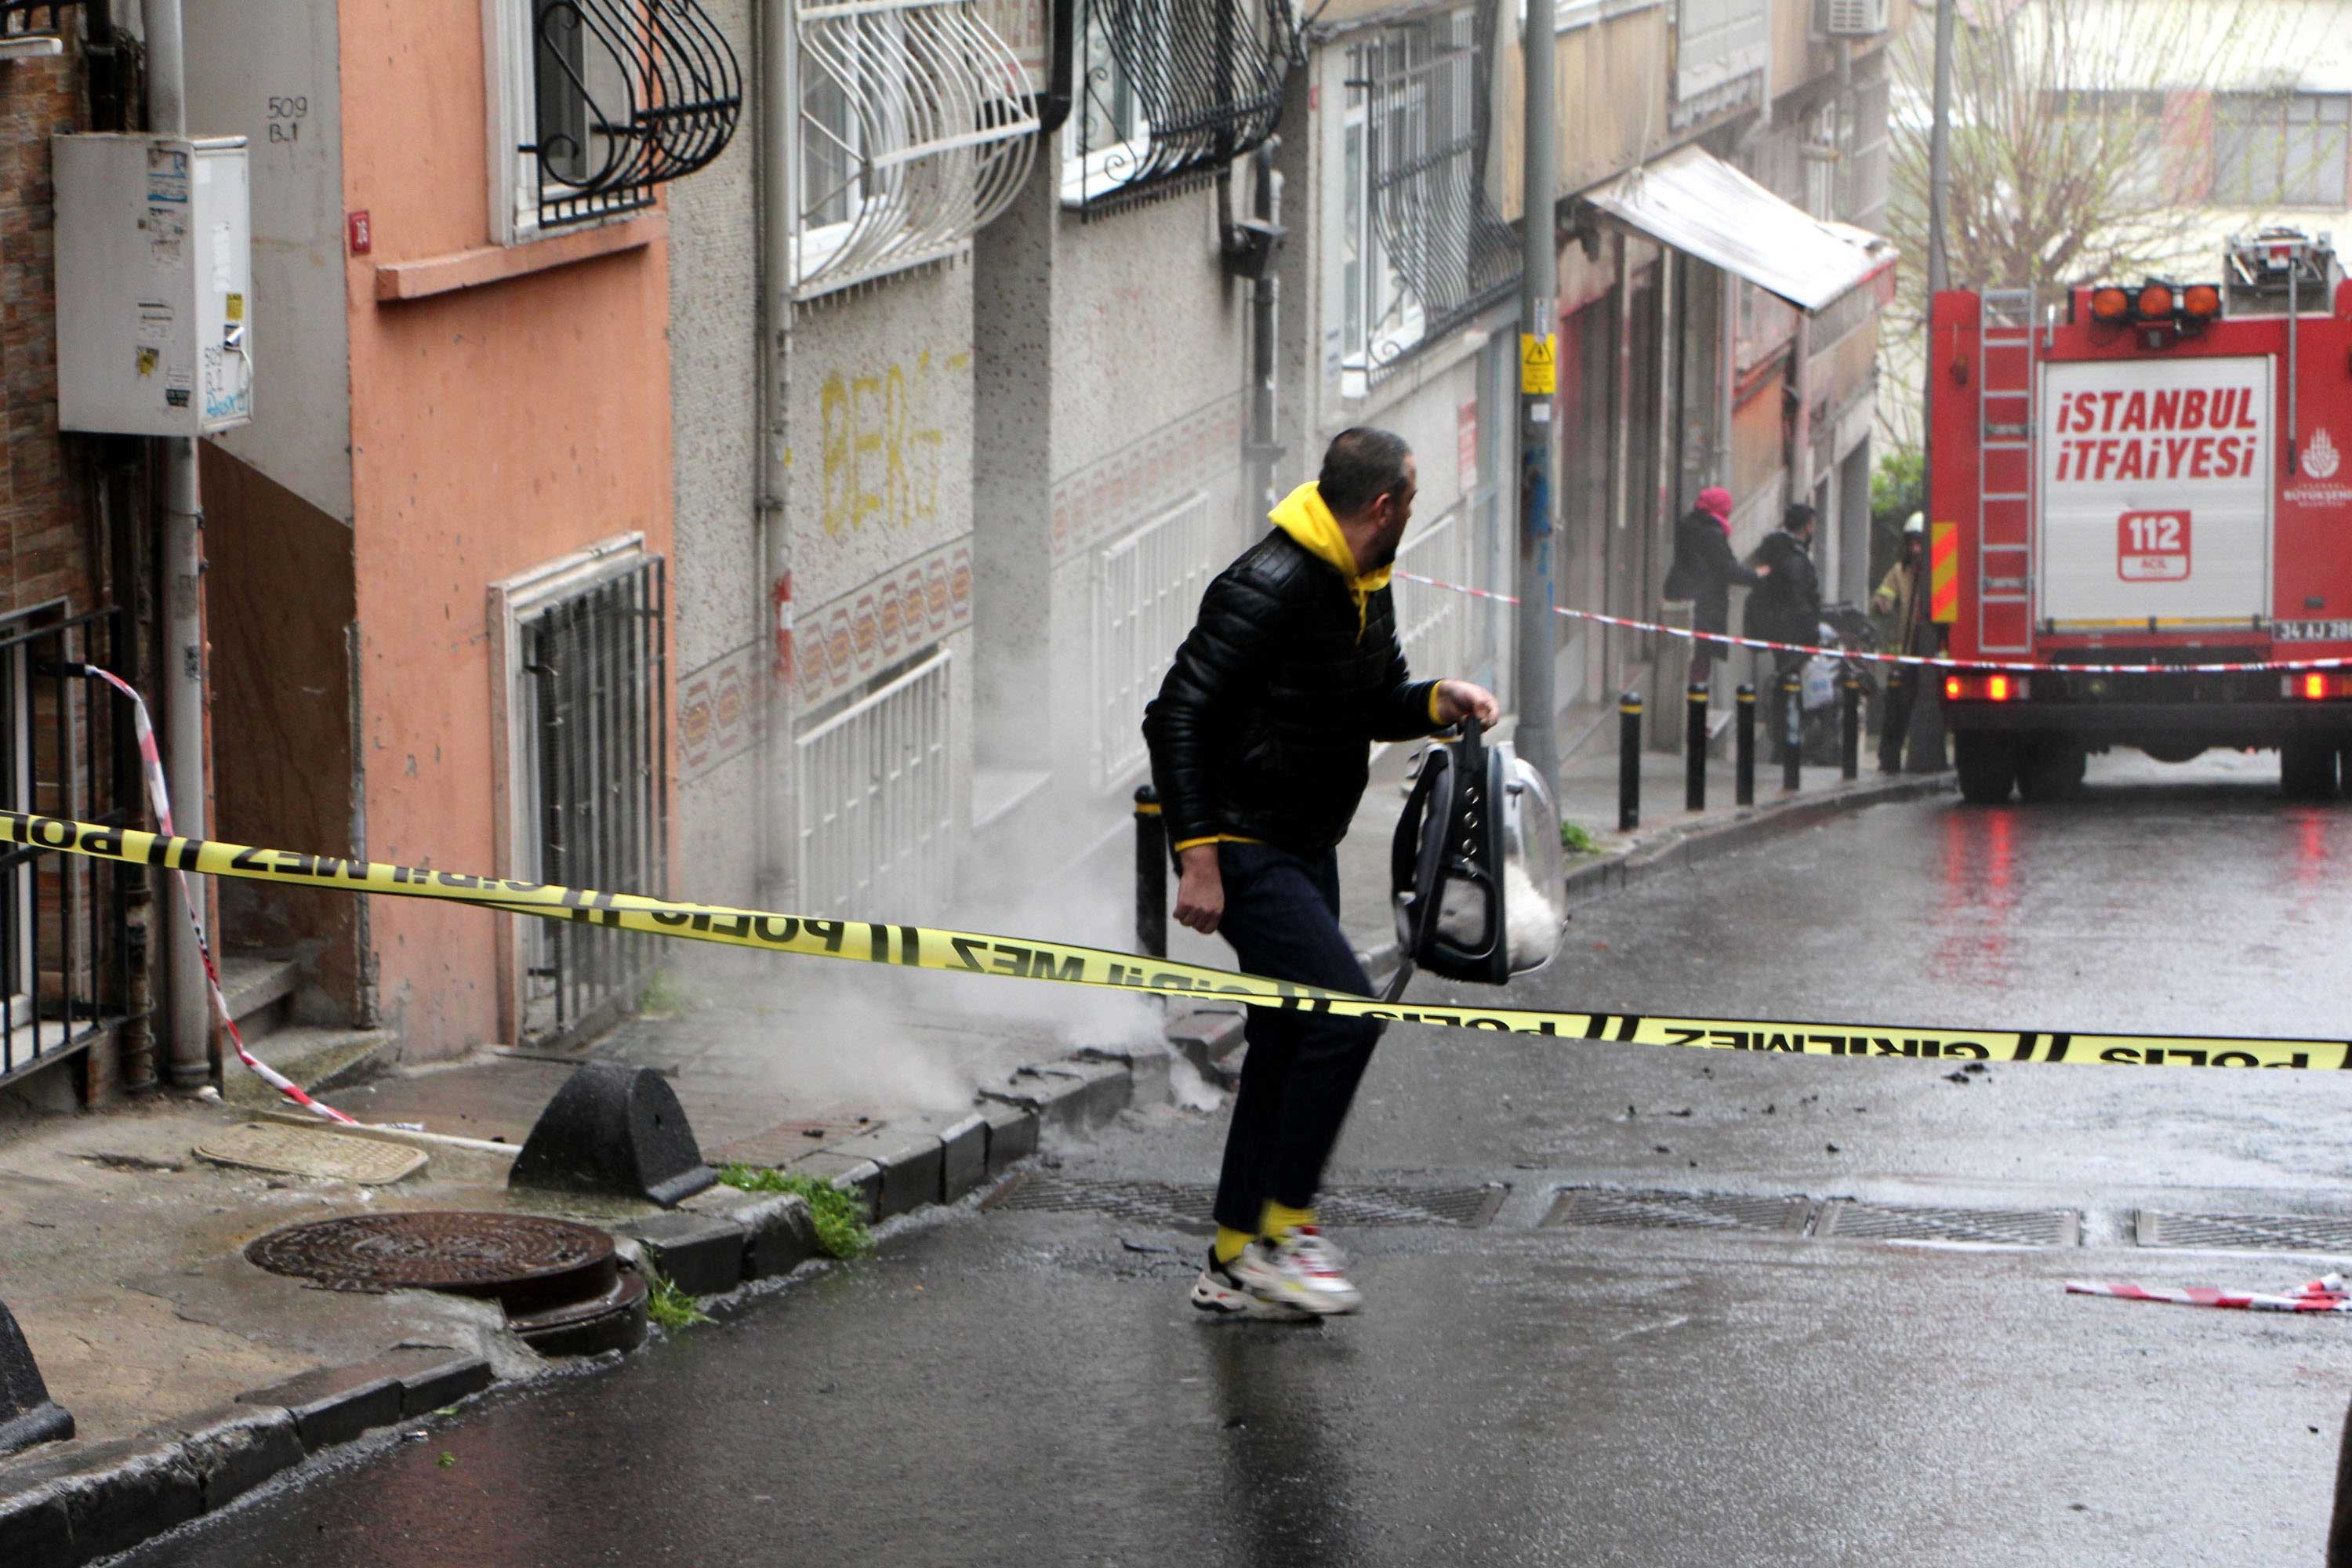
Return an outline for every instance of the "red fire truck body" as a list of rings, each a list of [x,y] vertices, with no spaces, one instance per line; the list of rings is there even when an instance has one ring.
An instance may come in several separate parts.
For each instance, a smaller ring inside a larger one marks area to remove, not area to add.
[[[2287,792],[2310,796],[2334,790],[2339,752],[2352,744],[2352,671],[2210,671],[2168,667],[2352,658],[2352,293],[2326,243],[2274,231],[2230,244],[2224,284],[2078,288],[2058,301],[2019,291],[1946,291],[1934,298],[1927,355],[1931,444],[1929,603],[1952,657],[2032,666],[2020,671],[1937,670],[1964,795],[1978,801],[2061,796],[2081,783],[2085,754],[2120,745],[2181,761],[2209,747],[2279,748]],[[2130,668],[2104,673],[2059,668],[2086,663]]]

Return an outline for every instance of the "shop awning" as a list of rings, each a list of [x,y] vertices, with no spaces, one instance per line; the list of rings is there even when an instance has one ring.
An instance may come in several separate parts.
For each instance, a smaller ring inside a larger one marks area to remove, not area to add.
[[[1891,269],[1899,255],[1891,242],[1849,225],[1820,221],[1700,147],[1687,147],[1611,182],[1588,195],[1592,204],[1653,238],[1741,277],[1801,310],[1817,311],[1860,285]]]

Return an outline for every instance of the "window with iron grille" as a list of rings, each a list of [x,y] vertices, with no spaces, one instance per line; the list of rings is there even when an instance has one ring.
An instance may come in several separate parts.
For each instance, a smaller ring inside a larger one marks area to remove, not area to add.
[[[804,300],[963,253],[976,231],[1008,207],[1031,169],[1039,121],[1024,91],[1027,73],[972,0],[799,0],[793,36],[799,95],[794,292]]]
[[[2215,94],[2213,100],[2213,173],[2211,200],[2218,205],[2277,205],[2343,207],[2347,201],[2347,157],[2352,157],[2352,94],[2273,93],[2269,94]]]
[[[742,75],[733,47],[696,0],[483,0],[488,10],[490,92],[495,232],[508,244],[526,240],[548,230],[651,206],[657,185],[703,168],[723,153],[740,122]]]
[[[1066,205],[1091,211],[1190,188],[1261,145],[1274,132],[1297,46],[1286,0],[1081,0],[1082,79],[1065,136],[1063,199]]]
[[[1208,494],[1196,491],[1163,510],[1159,515],[1096,552],[1091,581],[1095,773],[1098,786],[1108,789],[1125,784],[1140,773],[1149,758],[1140,725],[1144,708],[1156,695],[1217,568],[1213,510]]]
[[[128,916],[138,868],[26,845],[0,845],[0,1082],[74,1055],[127,1016],[131,953]],[[132,808],[141,779],[131,727],[109,691],[79,672],[82,664],[115,668],[119,619],[110,609],[72,616],[54,606],[0,622],[0,807],[115,826],[141,826],[145,817]]]
[[[1344,119],[1339,256],[1343,395],[1360,396],[1420,349],[1434,344],[1512,292],[1518,279],[1519,246],[1510,226],[1496,216],[1486,187],[1486,156],[1490,139],[1490,5],[1379,28],[1349,48],[1349,107]]]
[[[614,569],[517,613],[520,678],[514,700],[518,841],[514,858],[523,876],[546,884],[660,897],[667,895],[667,729],[664,562],[639,554],[621,558]],[[591,1037],[634,1007],[655,965],[655,938],[588,922],[521,920],[524,960],[520,1032],[525,1039],[544,1042]]]

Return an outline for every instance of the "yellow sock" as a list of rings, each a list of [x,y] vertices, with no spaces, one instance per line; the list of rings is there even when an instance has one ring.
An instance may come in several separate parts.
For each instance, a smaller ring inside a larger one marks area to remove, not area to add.
[[[1215,1262],[1221,1266],[1232,1263],[1255,1238],[1250,1233],[1220,1226],[1217,1230],[1213,1250]]]
[[[1314,1226],[1318,1223],[1314,1210],[1290,1207],[1269,1200],[1264,1206],[1260,1234],[1266,1238],[1274,1238],[1295,1227]]]

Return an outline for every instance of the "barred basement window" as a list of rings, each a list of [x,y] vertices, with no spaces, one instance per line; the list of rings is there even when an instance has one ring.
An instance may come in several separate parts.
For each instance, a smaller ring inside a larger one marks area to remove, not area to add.
[[[518,876],[548,884],[662,897],[667,895],[668,802],[665,563],[632,538],[624,546],[591,552],[528,584],[505,589],[501,614],[513,662],[507,742],[513,863]],[[640,933],[569,921],[518,920],[521,969],[516,1034],[524,1042],[563,1043],[592,1037],[635,1006],[656,963],[658,942]]]
[[[1026,73],[971,0],[805,0],[797,6],[793,42],[800,94],[795,293],[804,300],[963,252],[976,231],[1008,207],[1031,169],[1038,121],[1027,97]]]
[[[725,150],[740,120],[742,87],[740,66],[729,41],[695,0],[484,0],[489,8],[491,119],[498,153],[493,158],[495,220],[503,241],[530,239],[541,230],[649,207],[657,185],[707,166]]]
[[[1286,0],[1085,0],[1081,29],[1084,77],[1066,136],[1063,194],[1064,205],[1090,210],[1186,189],[1259,146],[1275,132],[1285,83],[1297,47]]]
[[[1350,101],[1344,122],[1340,260],[1343,395],[1360,396],[1416,352],[1438,342],[1513,291],[1518,278],[1519,247],[1511,226],[1496,215],[1486,188],[1486,154],[1490,142],[1491,6],[1480,11],[1466,7],[1423,20],[1386,26],[1349,48]]]

